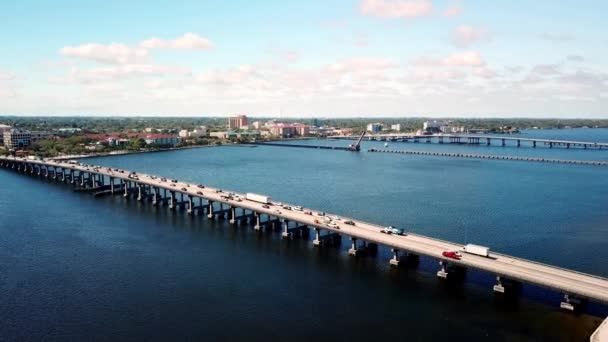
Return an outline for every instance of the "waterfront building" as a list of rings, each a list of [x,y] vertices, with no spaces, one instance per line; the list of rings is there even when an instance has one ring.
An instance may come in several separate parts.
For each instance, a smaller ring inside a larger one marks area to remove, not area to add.
[[[310,134],[310,126],[303,124],[297,123],[293,124],[283,123],[277,123],[269,127],[269,132],[270,130],[271,135],[282,137],[306,136]]]
[[[17,149],[30,147],[32,143],[33,143],[39,140],[48,139],[54,137],[51,133],[39,131],[28,131],[17,129],[9,129],[3,133],[3,143],[6,148],[11,149]]]
[[[236,130],[248,125],[248,120],[246,115],[237,115],[239,116],[229,117],[228,120],[228,129],[231,130]]]
[[[401,131],[401,124],[395,124],[391,125],[391,130],[397,131]]]
[[[12,127],[8,125],[0,124],[0,145],[4,145],[4,134],[5,132],[10,130]]]
[[[180,143],[181,142],[181,138],[180,137],[167,134],[148,134],[150,135],[146,135],[143,139],[145,140],[146,144],[163,145],[167,145],[174,146]]]
[[[380,123],[371,123],[367,125],[367,131],[373,133],[378,133],[382,131],[383,127],[384,126]]]

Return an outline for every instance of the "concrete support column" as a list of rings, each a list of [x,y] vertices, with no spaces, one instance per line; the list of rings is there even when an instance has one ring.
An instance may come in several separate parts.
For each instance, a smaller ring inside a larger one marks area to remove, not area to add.
[[[586,303],[582,300],[566,293],[565,295],[564,293],[564,299],[560,304],[560,308],[566,310],[571,311],[575,311]]]
[[[553,146],[553,142],[549,142],[549,147],[552,148]]]
[[[316,227],[314,227],[315,233],[315,239],[313,241],[313,245],[315,246],[319,246],[321,245],[320,232],[320,228]]]
[[[207,214],[208,219],[214,219],[214,214],[213,203],[212,201],[208,201],[208,216]]]
[[[283,227],[282,238],[285,239],[291,239],[293,234],[289,232],[289,222],[288,220],[284,220],[282,221]]]
[[[234,225],[236,222],[236,208],[233,206],[231,206],[230,211],[230,219],[229,223]]]
[[[357,238],[352,237],[350,238],[352,242],[351,247],[348,251],[349,253],[349,255],[356,256],[358,251],[357,248]]]
[[[109,178],[111,194],[114,194],[115,193],[115,189],[114,178],[112,177]]]
[[[137,199],[138,201],[142,201],[143,197],[142,188],[142,184],[138,183],[137,185],[138,191],[138,195]]]
[[[503,147],[506,146],[506,142],[504,138],[500,140],[502,140],[502,145]]]
[[[486,140],[486,145],[489,146],[491,145],[491,139],[490,138],[486,138],[487,142]]]
[[[173,210],[175,209],[175,193],[174,191],[170,191],[169,204],[169,208]]]
[[[518,139],[517,142],[517,147],[520,147],[521,145],[521,140]]]
[[[187,211],[189,215],[193,215],[194,211],[193,206],[193,200],[191,196],[188,196],[188,211]]]
[[[496,276],[497,284],[493,286],[493,288],[494,292],[501,293],[505,293],[505,289],[503,283],[503,282],[500,276]]]
[[[448,274],[447,269],[447,262],[442,260],[443,261],[439,261],[439,266],[440,264],[441,268],[437,273],[437,276],[444,279],[447,279]]]
[[[391,250],[393,254],[393,257],[390,259],[389,264],[392,266],[398,267],[400,262],[399,250],[397,249],[392,248]]]
[[[567,143],[566,145],[568,150],[570,147],[570,143]]]
[[[537,142],[535,141],[533,141],[533,148],[536,148]]]
[[[153,205],[158,205],[158,188],[154,187],[152,187],[151,190],[153,194],[152,201]]]
[[[262,228],[260,220],[260,214],[257,212],[253,212],[255,221],[254,230],[258,231],[262,230]]]
[[[123,180],[123,185],[124,193],[123,197],[127,198],[129,194],[128,191],[128,182],[125,180]]]

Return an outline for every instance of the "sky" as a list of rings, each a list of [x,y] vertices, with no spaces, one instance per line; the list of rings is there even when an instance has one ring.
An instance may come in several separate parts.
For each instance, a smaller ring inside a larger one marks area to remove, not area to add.
[[[406,117],[410,116],[608,118],[608,1],[570,0],[349,0],[293,1],[207,0],[155,1],[8,0],[0,2],[0,115],[199,116],[221,116],[239,113],[255,116],[300,117]]]

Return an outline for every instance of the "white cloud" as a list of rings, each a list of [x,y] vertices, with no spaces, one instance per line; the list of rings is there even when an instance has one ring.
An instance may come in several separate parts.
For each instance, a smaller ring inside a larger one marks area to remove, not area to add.
[[[384,58],[354,58],[352,59],[343,60],[333,63],[328,66],[328,70],[333,72],[346,73],[355,73],[366,72],[376,70],[382,70],[396,67],[397,63],[393,60]]]
[[[67,46],[60,49],[60,54],[64,56],[69,57],[95,61],[100,63],[113,64],[141,64],[150,62],[150,49],[175,49],[180,50],[209,49],[212,45],[210,41],[193,33],[186,33],[182,36],[171,40],[165,40],[158,38],[150,38],[140,42],[138,46],[132,46],[122,43],[113,43],[107,44],[91,43],[75,46]]]
[[[113,43],[105,45],[93,43],[83,44],[85,45],[63,47],[59,52],[64,56],[96,61],[103,63],[118,64],[141,63],[149,60],[149,54],[146,49],[131,47],[125,44],[117,43]]]
[[[379,17],[395,18],[406,17],[417,17],[431,14],[433,6],[430,0],[362,0],[360,4],[360,11],[365,15],[371,15]]]
[[[452,54],[442,60],[442,64],[448,66],[481,66],[485,64],[479,53],[475,51],[470,51],[466,52],[461,52]]]
[[[459,15],[462,13],[462,9],[460,6],[456,5],[452,5],[447,7],[446,7],[442,14],[443,16],[448,17],[454,17]]]
[[[141,47],[147,49],[167,49],[186,50],[205,49],[209,49],[213,47],[213,44],[206,38],[200,36],[196,34],[189,32],[180,37],[171,40],[167,40],[155,37],[144,40],[140,44]]]
[[[0,81],[10,81],[15,79],[16,78],[15,74],[11,73],[12,72],[4,71],[0,70]]]
[[[482,28],[475,28],[471,26],[467,25],[460,25],[453,30],[451,35],[453,44],[459,47],[467,47],[479,43],[488,41],[490,37],[486,29]]]

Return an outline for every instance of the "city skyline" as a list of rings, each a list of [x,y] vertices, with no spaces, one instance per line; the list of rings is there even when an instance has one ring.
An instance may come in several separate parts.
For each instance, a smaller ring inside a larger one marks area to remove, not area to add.
[[[3,42],[3,61],[0,65],[0,115],[173,116],[226,116],[242,112],[253,117],[303,118],[308,117],[447,117],[606,118],[608,101],[608,68],[604,59],[608,49],[608,40],[602,35],[603,15],[608,5],[599,1],[514,3],[504,1],[490,4],[477,1],[385,0],[347,0],[328,3],[287,3],[268,1],[255,7],[243,0],[221,4],[200,4],[190,0],[177,5],[133,1],[127,4],[111,1],[83,6],[67,0],[50,3],[27,1],[0,5],[0,17],[9,29],[0,32]]]

